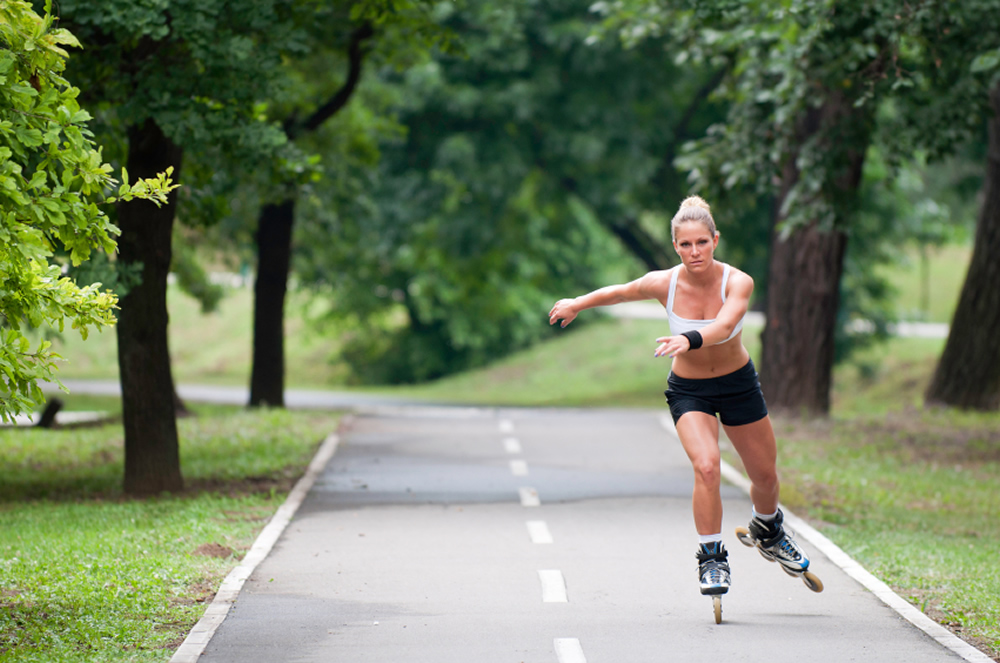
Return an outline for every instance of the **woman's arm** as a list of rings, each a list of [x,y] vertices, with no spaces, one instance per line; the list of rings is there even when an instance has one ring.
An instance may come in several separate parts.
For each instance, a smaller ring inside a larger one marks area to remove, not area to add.
[[[561,327],[565,327],[572,322],[581,311],[588,309],[628,302],[652,299],[664,302],[669,288],[670,270],[662,270],[648,273],[642,277],[628,283],[603,287],[576,298],[558,300],[550,311],[549,316],[550,325],[562,320]]]

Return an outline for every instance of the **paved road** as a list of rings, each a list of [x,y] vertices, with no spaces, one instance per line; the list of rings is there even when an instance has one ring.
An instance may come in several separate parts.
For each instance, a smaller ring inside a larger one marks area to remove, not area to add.
[[[600,663],[776,661],[865,661],[918,663],[962,660],[898,616],[806,543],[827,591],[816,595],[736,541],[732,528],[745,524],[750,506],[742,491],[724,487],[727,538],[735,582],[724,602],[724,624],[714,624],[710,600],[698,594],[690,507],[691,473],[682,450],[655,413],[468,409],[400,410],[354,417],[343,432],[340,447],[269,556],[259,564],[201,658],[206,663],[300,662],[317,661],[401,663]]]

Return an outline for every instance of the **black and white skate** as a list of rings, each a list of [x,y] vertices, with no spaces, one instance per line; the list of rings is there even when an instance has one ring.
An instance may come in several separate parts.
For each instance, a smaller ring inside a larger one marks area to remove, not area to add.
[[[783,513],[779,510],[777,516],[773,521],[768,522],[755,517],[750,522],[748,528],[736,528],[736,535],[743,544],[749,547],[756,547],[760,554],[769,561],[777,562],[788,575],[801,578],[810,590],[821,593],[823,585],[819,578],[809,571],[809,559],[783,526]]]
[[[722,614],[721,597],[729,591],[731,581],[728,560],[728,553],[720,542],[709,544],[702,544],[696,556],[699,562],[700,593],[712,597],[714,614],[716,624],[722,624]]]

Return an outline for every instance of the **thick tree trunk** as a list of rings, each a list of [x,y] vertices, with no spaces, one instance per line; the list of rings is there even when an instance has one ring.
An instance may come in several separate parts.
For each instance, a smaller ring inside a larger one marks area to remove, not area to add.
[[[289,199],[278,204],[266,205],[261,212],[256,238],[258,265],[254,293],[253,357],[249,406],[256,407],[263,406],[284,407],[283,395],[285,371],[283,322],[284,308],[290,264],[292,234],[294,219],[294,200]]]
[[[165,491],[178,491],[183,488],[175,413],[175,391],[172,379],[168,346],[167,277],[171,261],[171,237],[176,205],[176,192],[171,192],[168,205],[157,207],[152,202],[137,200],[120,204],[118,224],[122,232],[118,242],[119,260],[124,264],[142,264],[141,282],[121,299],[117,327],[118,347],[125,439],[125,492],[134,495],[156,494]],[[168,139],[154,121],[148,119],[144,125],[130,128],[127,167],[132,178],[152,177],[172,166],[174,180],[178,181],[183,151]]]
[[[983,410],[1000,410],[1000,344],[996,332],[1000,325],[1000,261],[997,257],[1000,253],[1000,84],[991,91],[991,104],[994,112],[989,121],[989,137],[983,201],[978,220],[973,255],[944,351],[925,396],[928,403]]]
[[[843,231],[821,231],[814,223],[797,231],[784,241],[773,241],[770,261],[767,324],[762,334],[761,383],[770,409],[809,416],[824,415],[829,411],[829,394],[834,356],[835,323],[839,304],[839,287],[847,238]]]
[[[796,415],[823,416],[829,414],[837,315],[840,302],[840,285],[848,237],[842,230],[821,228],[816,220],[784,237],[778,230],[783,202],[800,176],[794,154],[783,168],[780,191],[775,206],[775,228],[770,256],[766,326],[763,332],[760,379],[770,410]],[[838,164],[824,190],[824,195],[835,199],[834,208],[841,214],[849,213],[860,184],[867,141],[866,118],[855,116],[849,100],[834,94],[822,107],[809,111],[802,119],[797,133],[800,145],[821,131],[831,143],[841,137],[841,144],[831,147]],[[852,132],[852,140],[847,140],[846,135]]]

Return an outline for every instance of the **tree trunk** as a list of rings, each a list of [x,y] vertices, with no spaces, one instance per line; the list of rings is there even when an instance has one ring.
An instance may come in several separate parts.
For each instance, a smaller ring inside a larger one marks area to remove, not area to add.
[[[997,339],[997,330],[1000,325],[1000,262],[997,258],[1000,253],[1000,84],[990,93],[993,116],[988,120],[989,138],[983,200],[978,219],[973,254],[944,350],[926,394],[927,403],[982,410],[1000,410],[1000,343]]]
[[[141,264],[141,282],[121,299],[117,326],[118,348],[125,440],[125,492],[134,495],[147,495],[183,489],[175,413],[175,391],[172,378],[168,346],[167,277],[171,260],[171,237],[176,205],[176,191],[170,193],[168,204],[159,208],[149,201],[137,200],[120,203],[118,224],[122,232],[118,242],[119,260],[124,264]],[[153,177],[172,166],[174,180],[178,181],[183,151],[166,137],[154,121],[148,119],[143,125],[130,127],[127,167],[132,179]]]
[[[783,168],[779,193],[775,206],[769,273],[766,326],[763,332],[760,377],[769,409],[796,415],[825,416],[829,413],[837,317],[840,301],[840,285],[848,236],[837,228],[825,229],[815,220],[784,238],[778,230],[783,202],[801,175],[796,164],[798,155],[793,153]],[[796,130],[800,146],[822,131],[837,165],[822,189],[840,216],[850,213],[860,185],[868,138],[866,117],[858,115],[849,100],[834,93],[822,107],[807,111]]]
[[[829,394],[834,356],[834,344],[837,312],[839,305],[839,284],[843,269],[843,260],[848,237],[841,231],[822,231],[814,223],[797,231],[784,241],[776,240],[772,243],[769,273],[769,292],[766,325],[762,335],[761,383],[770,409],[811,416],[824,415],[829,412]]]
[[[283,321],[285,300],[289,275],[292,233],[294,220],[294,200],[290,199],[277,204],[266,205],[261,212],[256,238],[258,265],[254,291],[253,359],[251,380],[250,407],[265,406],[284,407],[283,391],[285,374]]]
[[[258,262],[258,270],[255,284],[252,370],[249,407],[263,406],[284,407],[283,397],[285,372],[283,323],[284,305],[290,268],[291,242],[294,219],[295,198],[290,198],[277,204],[266,205],[261,211],[256,239]],[[302,123],[296,122],[294,114],[285,121],[285,132],[291,142],[301,134],[315,131],[346,106],[359,85],[365,52],[364,43],[375,35],[373,26],[366,22],[353,31],[347,51],[348,59],[347,78],[343,86]]]

